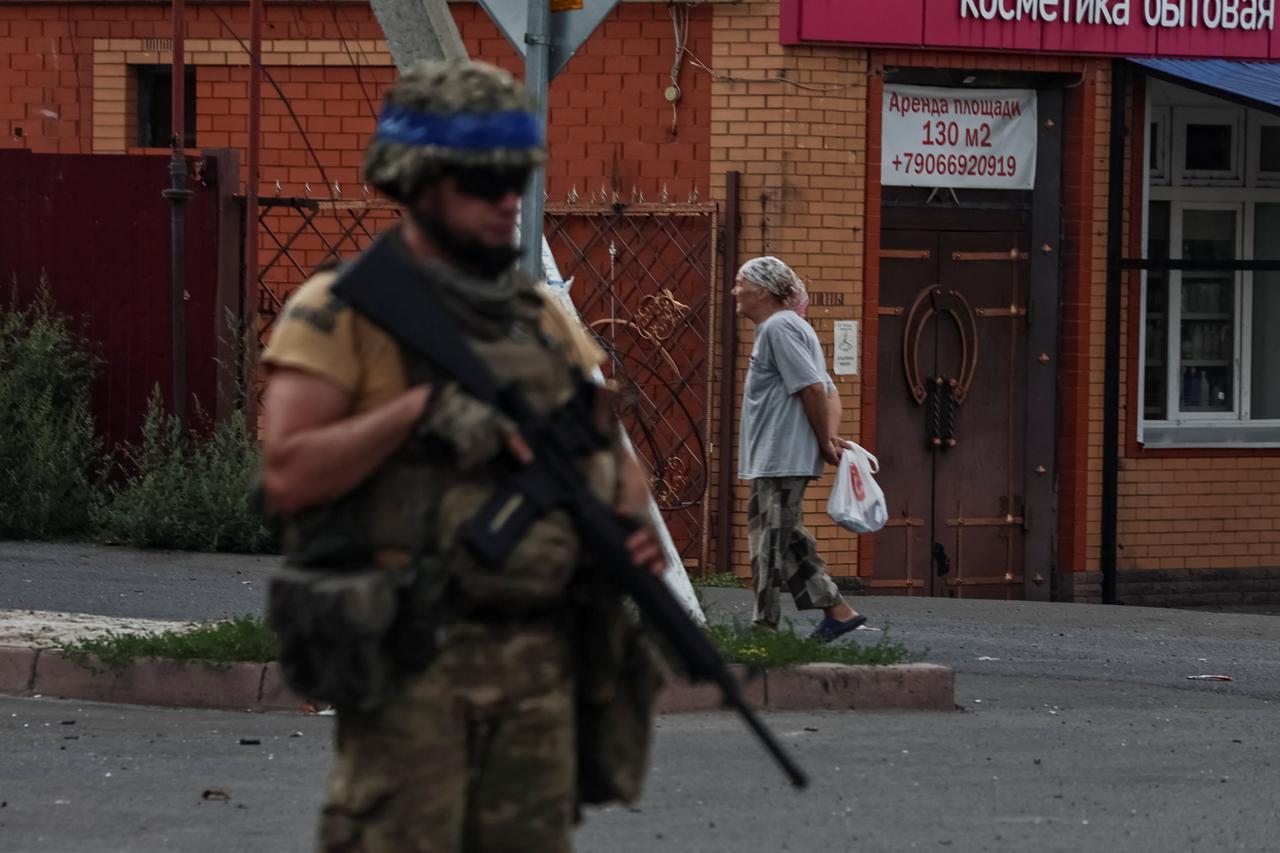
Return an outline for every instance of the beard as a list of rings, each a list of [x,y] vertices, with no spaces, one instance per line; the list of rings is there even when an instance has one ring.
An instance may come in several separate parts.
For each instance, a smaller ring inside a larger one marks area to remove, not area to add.
[[[448,258],[464,269],[486,279],[496,279],[509,270],[520,256],[520,250],[516,245],[491,246],[472,236],[460,234],[445,224],[443,218],[415,207],[410,207],[409,212],[414,222],[439,248]]]

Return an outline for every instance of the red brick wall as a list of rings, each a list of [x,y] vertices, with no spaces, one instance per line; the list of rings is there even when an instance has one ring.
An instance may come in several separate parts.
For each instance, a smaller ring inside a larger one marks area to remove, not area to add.
[[[87,121],[92,96],[89,63],[93,34],[107,34],[109,23],[93,18],[98,9],[86,6],[82,8],[0,4],[0,147],[26,147],[38,152],[87,153],[89,136]]]
[[[581,194],[616,180],[628,197],[633,186],[654,199],[665,185],[673,197],[685,198],[696,185],[705,198],[709,180],[710,78],[685,68],[674,133],[672,107],[664,98],[674,58],[673,24],[665,5],[630,3],[620,5],[553,83],[550,100],[548,190],[557,199],[576,186]],[[301,67],[264,60],[285,98],[264,81],[262,176],[268,194],[280,180],[284,194],[300,193],[307,182],[318,196],[325,176],[345,187],[358,187],[362,152],[382,90],[395,76],[384,55],[350,46],[356,40],[381,40],[381,30],[365,4],[317,3],[267,6],[263,39],[337,43],[339,62]],[[93,150],[94,48],[96,39],[168,39],[171,33],[168,6],[153,4],[4,4],[0,4],[0,146],[83,154]],[[248,68],[233,42],[225,52],[204,51],[206,56],[225,57],[223,62],[201,63],[197,52],[198,147],[246,147]],[[476,3],[451,7],[471,54],[519,73],[523,63]],[[238,5],[189,5],[187,38],[223,41],[248,35],[248,8]],[[688,47],[696,53],[710,53],[710,11],[702,7],[691,14]],[[155,52],[139,61],[168,62],[167,52]],[[317,152],[313,159],[302,142],[305,135]],[[299,119],[289,117],[286,99]]]

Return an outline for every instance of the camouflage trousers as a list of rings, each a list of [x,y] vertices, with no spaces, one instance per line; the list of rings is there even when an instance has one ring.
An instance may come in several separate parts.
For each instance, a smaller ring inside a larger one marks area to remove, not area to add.
[[[782,591],[784,587],[790,592],[798,609],[823,609],[839,603],[842,597],[828,573],[825,561],[818,555],[815,539],[803,524],[803,499],[809,477],[753,478],[748,510],[748,542],[755,593],[754,622],[776,626],[780,619]]]
[[[501,627],[466,622],[449,636],[439,657],[428,670],[412,678],[398,697],[372,712],[339,712],[337,758],[322,816],[320,840],[321,853],[496,853],[500,851],[569,851],[575,806],[576,765],[573,693],[567,633],[560,627]]]

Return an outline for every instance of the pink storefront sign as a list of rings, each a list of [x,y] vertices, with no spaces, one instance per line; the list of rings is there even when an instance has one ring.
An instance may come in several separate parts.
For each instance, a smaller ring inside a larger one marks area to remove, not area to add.
[[[781,43],[791,45],[816,43],[993,51],[1047,52],[1061,54],[1223,58],[1249,60],[1280,60],[1280,34],[1276,28],[1276,0],[781,0]]]

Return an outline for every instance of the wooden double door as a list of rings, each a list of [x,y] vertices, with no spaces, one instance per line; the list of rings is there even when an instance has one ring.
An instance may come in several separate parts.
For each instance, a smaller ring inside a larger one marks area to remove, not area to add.
[[[955,215],[945,228],[926,221],[913,228],[907,215],[882,232],[878,347],[877,446],[890,520],[877,538],[872,585],[882,592],[973,597],[1023,598],[1025,565],[1024,538],[1028,522],[1024,497],[1026,471],[1029,257],[1026,215],[1010,211],[968,218]]]

